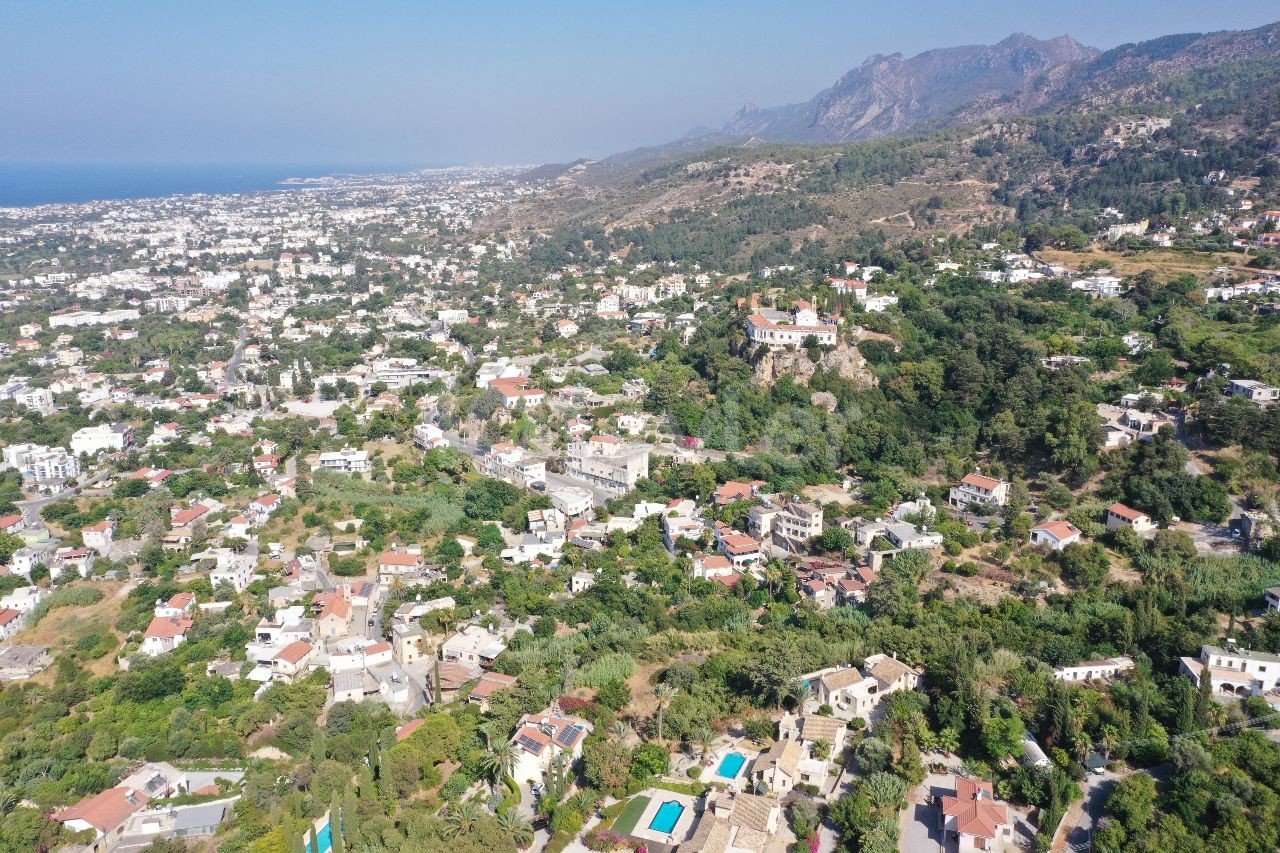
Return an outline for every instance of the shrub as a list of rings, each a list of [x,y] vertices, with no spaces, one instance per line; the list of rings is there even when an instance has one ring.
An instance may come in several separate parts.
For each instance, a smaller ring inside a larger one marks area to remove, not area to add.
[[[666,772],[669,766],[669,755],[666,750],[658,744],[650,743],[645,743],[636,748],[632,755],[631,774],[637,779],[660,775]]]
[[[28,626],[33,627],[52,609],[69,606],[89,606],[100,602],[104,596],[102,592],[93,587],[81,586],[71,586],[57,590],[38,604],[33,610],[29,619]]]
[[[627,838],[610,830],[603,830],[596,828],[587,833],[583,839],[583,843],[588,849],[602,853],[618,850],[629,849],[630,843]]]
[[[695,780],[699,779],[701,774],[702,768],[698,764],[687,768],[686,774],[690,779]]]

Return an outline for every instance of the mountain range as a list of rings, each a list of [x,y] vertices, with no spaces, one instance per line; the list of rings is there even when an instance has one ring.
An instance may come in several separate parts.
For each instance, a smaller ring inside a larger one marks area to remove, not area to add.
[[[1039,113],[1086,112],[1123,104],[1139,104],[1155,96],[1153,83],[1230,62],[1280,56],[1280,26],[1279,22],[1252,30],[1164,36],[1103,51],[1083,45],[1068,35],[1043,41],[1019,32],[994,45],[939,48],[906,59],[901,54],[874,55],[806,102],[772,107],[745,106],[717,130],[698,129],[670,143],[626,151],[590,165],[584,180],[608,180],[608,175],[639,163],[681,156],[719,145],[751,143],[833,143],[873,139]]]

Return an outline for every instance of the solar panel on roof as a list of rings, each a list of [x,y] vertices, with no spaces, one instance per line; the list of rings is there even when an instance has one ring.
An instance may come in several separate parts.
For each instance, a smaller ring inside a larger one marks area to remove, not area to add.
[[[542,750],[544,745],[529,735],[521,734],[517,740],[520,745],[534,754],[539,754]]]
[[[575,743],[582,729],[577,725],[570,725],[562,728],[555,735],[554,740],[557,744],[563,747],[570,747]]]

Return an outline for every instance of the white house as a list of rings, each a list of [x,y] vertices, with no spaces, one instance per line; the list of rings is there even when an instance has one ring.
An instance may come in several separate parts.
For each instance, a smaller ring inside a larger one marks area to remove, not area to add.
[[[456,661],[474,667],[489,667],[506,649],[506,640],[499,632],[479,625],[471,625],[444,641],[440,649],[442,661]]]
[[[1230,395],[1242,396],[1254,403],[1259,405],[1271,403],[1280,400],[1280,388],[1255,380],[1233,380],[1229,381],[1227,391]]]
[[[1121,527],[1130,527],[1136,531],[1143,532],[1153,530],[1156,526],[1154,522],[1147,514],[1129,507],[1118,501],[1107,508],[1106,525],[1108,530],[1114,530]]]
[[[425,565],[423,554],[404,551],[389,551],[383,553],[379,556],[378,571],[378,582],[382,584],[390,584],[397,578],[412,577],[421,573]]]
[[[976,473],[966,474],[958,486],[950,488],[948,501],[951,506],[962,509],[972,504],[985,504],[1000,507],[1007,505],[1010,483]]]
[[[541,713],[521,716],[511,742],[516,749],[516,759],[513,771],[514,778],[520,783],[541,783],[557,757],[568,767],[581,757],[584,741],[593,728],[591,723],[580,718],[561,715],[551,707]]]
[[[419,424],[414,427],[413,434],[415,446],[419,449],[425,451],[440,447],[449,447],[449,440],[443,436],[443,432],[439,427],[433,424]]]
[[[140,650],[142,654],[153,657],[170,652],[185,641],[187,632],[195,622],[188,616],[155,616],[146,630]]]
[[[369,469],[369,456],[367,451],[345,447],[340,451],[320,453],[317,464],[312,470],[323,470],[341,473],[363,473]]]
[[[806,704],[806,710],[826,705],[832,708],[834,717],[844,720],[859,718],[870,721],[885,696],[900,690],[913,690],[918,687],[921,672],[886,654],[868,656],[861,669],[851,665],[832,667],[801,676],[801,683],[807,685],[811,692],[811,699]]]
[[[282,504],[279,494],[266,494],[253,499],[250,503],[248,508],[255,521],[263,524]]]
[[[1084,682],[1098,680],[1109,680],[1122,673],[1133,669],[1134,661],[1125,655],[1112,658],[1082,662],[1074,665],[1055,667],[1052,674],[1055,679],[1067,682]]]
[[[316,648],[304,640],[296,640],[283,648],[271,660],[271,674],[273,680],[291,683],[299,677],[306,674],[309,666],[316,656]]]
[[[1242,649],[1229,640],[1226,648],[1207,645],[1202,646],[1199,659],[1184,657],[1180,659],[1180,670],[1198,685],[1207,668],[1214,693],[1243,697],[1261,696],[1274,706],[1280,706],[1280,655]]]
[[[115,520],[109,518],[95,524],[82,528],[82,540],[85,546],[93,549],[101,555],[107,554],[113,548],[113,539],[115,528]]]
[[[836,325],[813,322],[801,323],[801,319],[817,319],[810,316],[810,312],[797,312],[795,322],[790,322],[783,312],[761,312],[750,314],[746,321],[746,334],[753,344],[763,345],[771,349],[793,349],[801,347],[811,338],[822,346],[834,346],[837,342],[837,329]]]
[[[1280,587],[1271,587],[1266,591],[1265,598],[1268,610],[1280,610]]]
[[[25,614],[15,609],[9,608],[0,608],[0,641],[5,641],[10,639],[25,626]]]
[[[1029,534],[1029,542],[1034,545],[1044,545],[1055,551],[1062,551],[1067,545],[1080,541],[1082,534],[1080,530],[1066,520],[1055,520],[1032,527]]]

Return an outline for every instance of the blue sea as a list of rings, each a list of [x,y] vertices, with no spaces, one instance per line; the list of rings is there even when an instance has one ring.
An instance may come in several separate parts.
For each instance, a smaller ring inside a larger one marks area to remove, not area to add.
[[[430,167],[422,165],[352,166],[227,165],[165,164],[0,164],[0,207],[82,202],[100,200],[146,198],[200,193],[220,194],[276,190],[299,185],[281,185],[288,178],[315,178],[337,175],[390,173]]]

